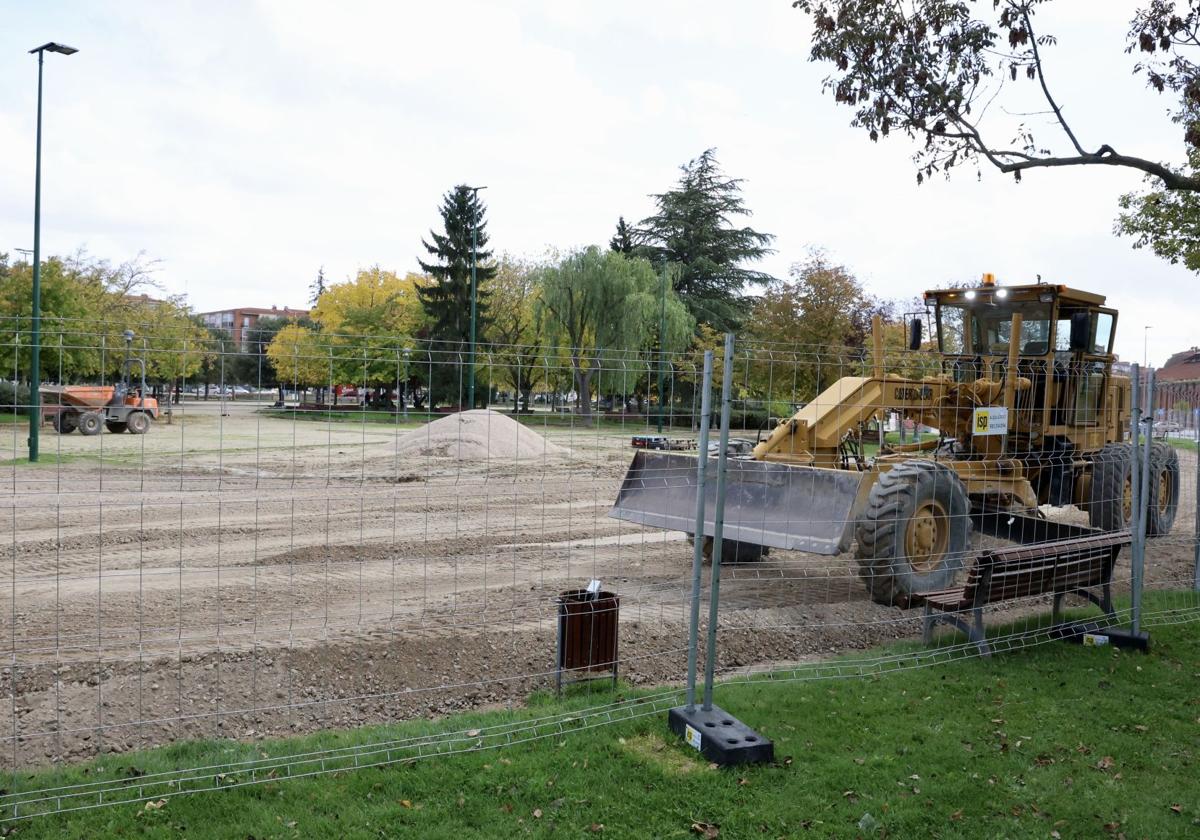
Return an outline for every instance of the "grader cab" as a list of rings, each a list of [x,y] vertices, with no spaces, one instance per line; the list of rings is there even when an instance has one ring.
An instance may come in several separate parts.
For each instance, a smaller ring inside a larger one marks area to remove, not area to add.
[[[882,603],[906,605],[911,594],[950,587],[970,548],[973,525],[982,516],[1039,519],[1041,506],[1076,506],[1087,512],[1092,528],[1105,532],[1128,528],[1131,516],[1133,451],[1129,442],[1130,378],[1114,374],[1112,347],[1118,315],[1102,296],[1058,285],[999,286],[986,274],[978,287],[926,292],[938,371],[917,375],[885,366],[881,326],[876,318],[870,376],[844,376],[760,440],[749,458],[729,461],[726,484],[724,558],[736,562],[757,559],[772,547],[835,555],[855,546],[861,575],[872,598]],[[692,533],[695,501],[693,455],[638,452],[610,515],[626,521]],[[1167,534],[1174,520],[1179,496],[1179,463],[1173,447],[1156,441],[1152,447],[1149,534]],[[926,442],[884,445],[869,459],[862,444],[862,425],[890,412],[937,433]],[[926,328],[914,320],[909,349],[918,352]],[[932,354],[916,352],[899,366],[914,369]],[[711,518],[704,535],[713,536]]]

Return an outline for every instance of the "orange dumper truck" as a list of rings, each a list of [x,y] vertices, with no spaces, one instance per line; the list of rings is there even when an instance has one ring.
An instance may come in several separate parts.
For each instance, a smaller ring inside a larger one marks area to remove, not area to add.
[[[120,380],[115,385],[41,386],[43,420],[49,419],[59,434],[69,434],[78,429],[81,434],[87,436],[98,435],[104,428],[113,433],[145,434],[149,429],[152,421],[159,417],[159,408],[157,399],[146,397],[145,361],[131,355],[133,331],[125,330],[126,352]],[[136,364],[140,374],[138,387],[131,387],[132,371]]]

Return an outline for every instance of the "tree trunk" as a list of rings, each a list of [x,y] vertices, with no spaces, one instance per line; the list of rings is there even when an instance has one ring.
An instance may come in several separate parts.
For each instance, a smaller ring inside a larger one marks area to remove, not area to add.
[[[590,394],[590,382],[596,370],[595,366],[590,362],[586,368],[580,367],[578,360],[574,360],[577,401],[580,407],[581,417],[584,426],[591,427],[593,422]]]

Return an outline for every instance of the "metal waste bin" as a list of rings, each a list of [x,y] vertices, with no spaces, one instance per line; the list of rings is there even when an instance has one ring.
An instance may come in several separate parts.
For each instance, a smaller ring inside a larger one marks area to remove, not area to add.
[[[610,676],[615,688],[618,671],[619,598],[615,593],[603,591],[592,594],[584,588],[562,592],[557,599],[558,615],[556,673],[556,689],[560,691],[564,682],[576,682]],[[577,675],[575,679],[564,680],[564,674]]]

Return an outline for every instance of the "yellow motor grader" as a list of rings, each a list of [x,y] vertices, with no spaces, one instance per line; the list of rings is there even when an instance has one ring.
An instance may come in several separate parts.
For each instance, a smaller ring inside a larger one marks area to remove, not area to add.
[[[1056,284],[1000,286],[987,274],[977,288],[929,291],[925,296],[939,355],[914,352],[908,362],[933,360],[938,372],[916,376],[886,371],[879,318],[872,324],[873,353],[866,365],[871,375],[842,377],[758,442],[749,458],[727,461],[723,558],[734,563],[757,559],[772,547],[831,555],[848,551],[854,541],[861,575],[873,600],[905,606],[910,594],[948,588],[963,565],[975,527],[1015,541],[1043,541],[1066,533],[1042,516],[1040,507],[1074,505],[1086,511],[1092,528],[1107,532],[1127,528],[1131,519],[1133,450],[1128,440],[1131,402],[1129,377],[1114,374],[1112,348],[1117,318],[1102,296]],[[695,455],[637,452],[610,515],[623,520],[691,533],[695,530]],[[1151,536],[1170,532],[1178,504],[1180,481],[1178,455],[1164,441],[1152,444],[1148,529]],[[891,413],[937,432],[926,442],[883,446],[867,459],[862,441],[863,424]],[[909,349],[918,352],[925,331],[920,319],[913,319]],[[710,495],[705,535],[711,539],[714,481],[705,481]]]

